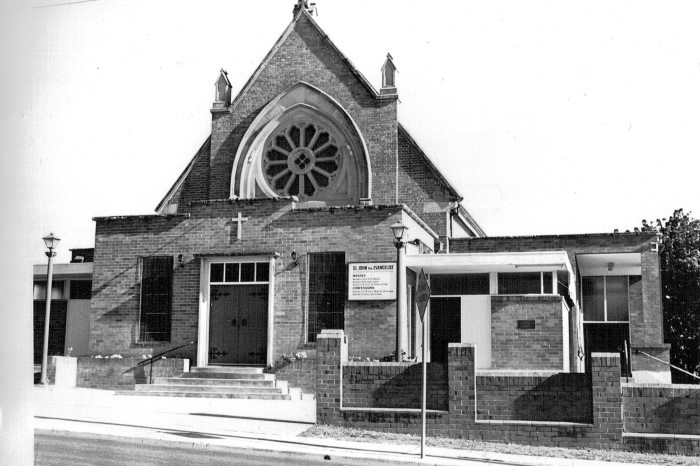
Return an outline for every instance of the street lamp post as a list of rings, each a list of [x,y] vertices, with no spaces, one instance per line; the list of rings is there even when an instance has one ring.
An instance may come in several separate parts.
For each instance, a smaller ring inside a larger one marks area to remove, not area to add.
[[[56,256],[56,252],[54,250],[61,239],[51,233],[43,238],[42,237],[48,250],[45,254],[48,256],[46,295],[46,307],[42,358],[41,379],[41,383],[46,386],[48,382],[47,377],[48,349],[50,320],[50,313],[52,289],[52,264],[52,258]]]
[[[406,325],[407,321],[406,290],[405,249],[406,241],[402,240],[408,228],[399,221],[398,223],[394,224],[390,227],[396,240],[395,245],[397,249],[397,298],[396,321],[396,361],[401,363],[403,354],[407,348],[406,342],[407,340],[407,330]]]

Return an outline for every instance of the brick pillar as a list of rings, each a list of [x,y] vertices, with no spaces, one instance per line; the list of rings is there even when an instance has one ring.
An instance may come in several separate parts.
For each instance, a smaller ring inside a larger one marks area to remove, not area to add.
[[[339,425],[342,421],[340,410],[341,392],[341,365],[347,362],[348,352],[347,339],[343,330],[324,330],[317,337],[317,346],[316,350],[317,358],[316,388],[317,408],[317,420],[319,424],[330,424]]]
[[[475,424],[476,414],[476,385],[475,362],[475,348],[473,344],[465,343],[450,343],[448,347],[448,371],[450,436],[461,437],[467,437],[467,429]]]
[[[598,447],[609,449],[614,448],[620,448],[622,444],[623,420],[620,357],[619,353],[593,353],[591,360],[591,378],[593,410],[592,408],[594,426],[593,437],[597,438]]]

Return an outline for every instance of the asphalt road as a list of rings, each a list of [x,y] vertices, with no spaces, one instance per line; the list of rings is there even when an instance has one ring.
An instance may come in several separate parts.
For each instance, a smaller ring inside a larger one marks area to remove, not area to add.
[[[358,465],[387,464],[380,461],[334,457],[327,459],[321,454],[302,454],[205,445],[194,443],[141,441],[133,438],[115,437],[106,438],[77,433],[35,431],[35,465],[108,465],[185,465],[189,466],[200,465],[329,465],[333,464]]]

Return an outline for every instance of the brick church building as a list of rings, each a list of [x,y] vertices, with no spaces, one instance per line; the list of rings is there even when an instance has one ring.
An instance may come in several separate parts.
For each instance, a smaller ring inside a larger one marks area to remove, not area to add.
[[[96,227],[89,330],[89,351],[94,354],[158,352],[194,341],[185,349],[196,366],[247,365],[274,368],[283,356],[303,351],[313,359],[317,335],[324,329],[344,329],[352,358],[389,359],[398,347],[406,359],[420,358],[421,326],[415,301],[417,276],[424,269],[433,291],[426,319],[428,356],[432,362],[446,361],[448,342],[475,343],[479,370],[523,369],[583,372],[593,351],[616,351],[622,354],[623,370],[640,380],[671,382],[667,366],[643,353],[668,362],[668,348],[663,339],[659,268],[655,235],[607,234],[489,238],[468,211],[459,192],[444,177],[397,118],[398,94],[391,55],[382,67],[382,87],[377,91],[337,48],[300,1],[289,24],[242,89],[234,96],[225,70],[215,83],[211,133],[152,215],[95,217]],[[399,260],[391,227],[398,223],[406,227]]]

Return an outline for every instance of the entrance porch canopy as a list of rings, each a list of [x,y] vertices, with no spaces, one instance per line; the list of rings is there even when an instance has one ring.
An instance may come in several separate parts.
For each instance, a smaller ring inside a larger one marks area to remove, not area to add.
[[[547,251],[527,252],[462,253],[406,255],[406,267],[418,273],[422,269],[428,274],[452,274],[514,272],[537,272],[566,273],[569,293],[572,298],[576,296],[575,289],[575,282],[571,264],[566,251]]]
[[[573,277],[571,264],[565,251],[546,251],[542,252],[509,252],[475,253],[406,255],[406,266],[418,272],[422,268],[427,273],[473,273],[496,272],[539,272],[566,271]]]

